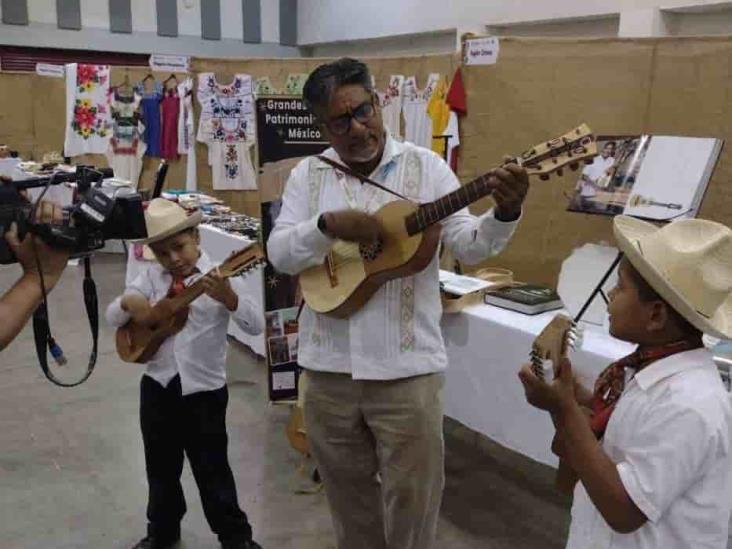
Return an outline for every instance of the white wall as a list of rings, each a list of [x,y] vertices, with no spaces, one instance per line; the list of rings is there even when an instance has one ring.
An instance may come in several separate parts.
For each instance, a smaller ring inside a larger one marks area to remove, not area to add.
[[[378,38],[397,35],[425,33],[450,29],[474,29],[478,26],[507,26],[519,24],[583,18],[623,17],[624,12],[634,18],[633,11],[648,9],[667,9],[694,7],[703,9],[732,7],[732,2],[722,2],[714,0],[357,0],[299,0],[298,27],[299,44],[305,45]]]
[[[618,35],[620,22],[620,17],[616,15],[589,19],[572,19],[552,22],[530,23],[520,23],[509,25],[487,26],[487,33],[500,36],[553,37],[580,36],[587,37],[610,37]]]
[[[221,28],[222,38],[234,39],[237,40],[241,39],[243,26],[243,19],[242,4],[241,0],[221,0]]]
[[[56,0],[32,0],[28,2],[28,16],[30,21],[48,24],[56,24],[57,20],[56,5]]]
[[[110,26],[109,19],[109,5],[108,1],[92,0],[80,0],[81,24],[83,28],[93,28],[109,30]],[[28,5],[34,3],[34,0],[29,0]],[[30,20],[30,12],[29,17]]]
[[[262,42],[279,42],[279,0],[261,0],[261,20]]]
[[[156,2],[148,0],[131,0],[131,6],[132,26],[133,32],[138,33],[138,32],[157,33]]]
[[[157,36],[156,0],[131,0],[132,34],[110,33],[108,0],[80,0],[82,31],[57,29],[56,0],[28,0],[29,26],[0,25],[0,45],[10,45],[128,52],[133,53],[161,53],[208,57],[291,57],[300,55],[298,48],[279,46],[279,0],[261,0],[262,44],[249,44],[243,42],[242,0],[220,0],[221,10],[221,40],[202,40],[201,35],[201,0],[177,0],[178,16],[178,38]]]
[[[732,34],[732,8],[728,8],[723,10],[699,13],[695,12],[670,12],[665,15],[666,19],[666,27],[670,35],[727,35]]]
[[[455,50],[457,42],[457,36],[455,31],[438,31],[433,33],[412,35],[406,35],[368,40],[337,42],[312,46],[301,47],[301,53],[307,57],[336,57],[351,56],[356,57],[425,55],[451,52]]]

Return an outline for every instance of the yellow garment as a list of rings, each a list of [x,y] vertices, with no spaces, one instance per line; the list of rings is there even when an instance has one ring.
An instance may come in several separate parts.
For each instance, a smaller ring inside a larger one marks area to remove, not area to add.
[[[443,136],[447,127],[450,114],[450,107],[446,101],[446,97],[449,90],[449,84],[447,76],[442,76],[438,82],[434,90],[428,103],[427,110],[428,115],[432,121],[432,132],[433,136],[432,145],[432,150],[445,158],[447,140],[444,138],[434,138],[434,136]]]

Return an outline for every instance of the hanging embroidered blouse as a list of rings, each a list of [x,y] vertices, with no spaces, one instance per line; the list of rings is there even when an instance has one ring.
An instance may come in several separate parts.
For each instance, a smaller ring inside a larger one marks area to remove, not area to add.
[[[195,191],[197,186],[197,176],[194,135],[194,118],[192,97],[193,81],[191,78],[187,78],[178,85],[179,106],[178,127],[178,154],[187,155],[186,164],[186,190],[191,191]]]
[[[426,87],[422,91],[417,88],[415,76],[409,76],[404,83],[404,95],[403,112],[405,120],[405,140],[429,149],[432,145],[432,121],[427,112],[427,105],[439,80],[439,73],[430,73]]]
[[[162,85],[156,81],[153,86],[152,91],[146,91],[143,82],[138,83],[136,91],[141,95],[142,99],[141,104],[142,108],[142,112],[145,128],[144,139],[147,145],[146,156],[157,157],[161,156],[160,142],[161,136],[161,118],[160,105],[162,98]]]
[[[180,107],[180,103],[177,88],[164,90],[161,105],[161,123],[160,152],[162,158],[174,160],[178,158],[178,122]]]
[[[306,73],[292,73],[288,75],[285,86],[284,91],[285,95],[291,95],[302,96],[303,89],[304,85],[310,75]]]
[[[131,181],[133,184],[137,184],[142,165],[142,157],[146,149],[146,145],[142,138],[144,127],[141,118],[140,106],[142,98],[136,92],[126,93],[117,87],[110,92],[111,100],[110,104],[112,116],[112,134],[106,154],[109,163],[114,172],[115,177]]]
[[[252,92],[252,77],[246,74],[237,74],[230,85],[219,85],[213,73],[200,73],[197,96],[201,107],[201,115],[196,139],[209,145],[209,163],[212,167],[213,186],[214,190],[233,189],[256,189],[256,180],[251,160],[250,149],[255,140],[254,117],[254,100]]]
[[[275,88],[271,82],[270,78],[265,76],[256,79],[254,85],[254,92],[255,96],[272,95],[281,95],[284,93],[279,88]]]
[[[387,89],[383,92],[377,90],[382,112],[382,118],[386,127],[394,138],[401,138],[401,115],[403,103],[403,88],[405,77],[402,75],[391,75]]]
[[[66,156],[74,156],[93,153],[103,154],[108,147],[111,122],[109,108],[109,85],[110,67],[105,65],[90,65],[73,63],[66,65],[66,127],[64,149]]]

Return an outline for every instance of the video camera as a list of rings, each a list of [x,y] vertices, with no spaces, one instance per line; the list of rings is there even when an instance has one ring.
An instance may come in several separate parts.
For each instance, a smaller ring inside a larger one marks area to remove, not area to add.
[[[15,263],[16,259],[3,237],[13,221],[17,223],[19,235],[21,239],[29,232],[37,235],[52,247],[62,247],[71,251],[71,257],[78,257],[103,247],[107,239],[139,239],[147,236],[144,218],[143,201],[142,196],[129,186],[114,186],[103,183],[103,179],[113,176],[112,169],[96,169],[90,166],[77,166],[74,173],[56,173],[50,176],[0,183],[0,264]],[[20,192],[32,188],[46,187],[72,181],[77,182],[77,191],[72,205],[64,208],[64,225],[34,224],[31,219],[34,206]]]

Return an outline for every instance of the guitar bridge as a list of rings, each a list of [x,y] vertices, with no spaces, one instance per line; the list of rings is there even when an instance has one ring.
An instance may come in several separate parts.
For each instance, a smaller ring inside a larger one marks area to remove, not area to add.
[[[334,253],[330,252],[326,255],[324,266],[329,279],[330,285],[332,289],[338,285],[338,278],[335,272],[335,268],[333,254]]]

